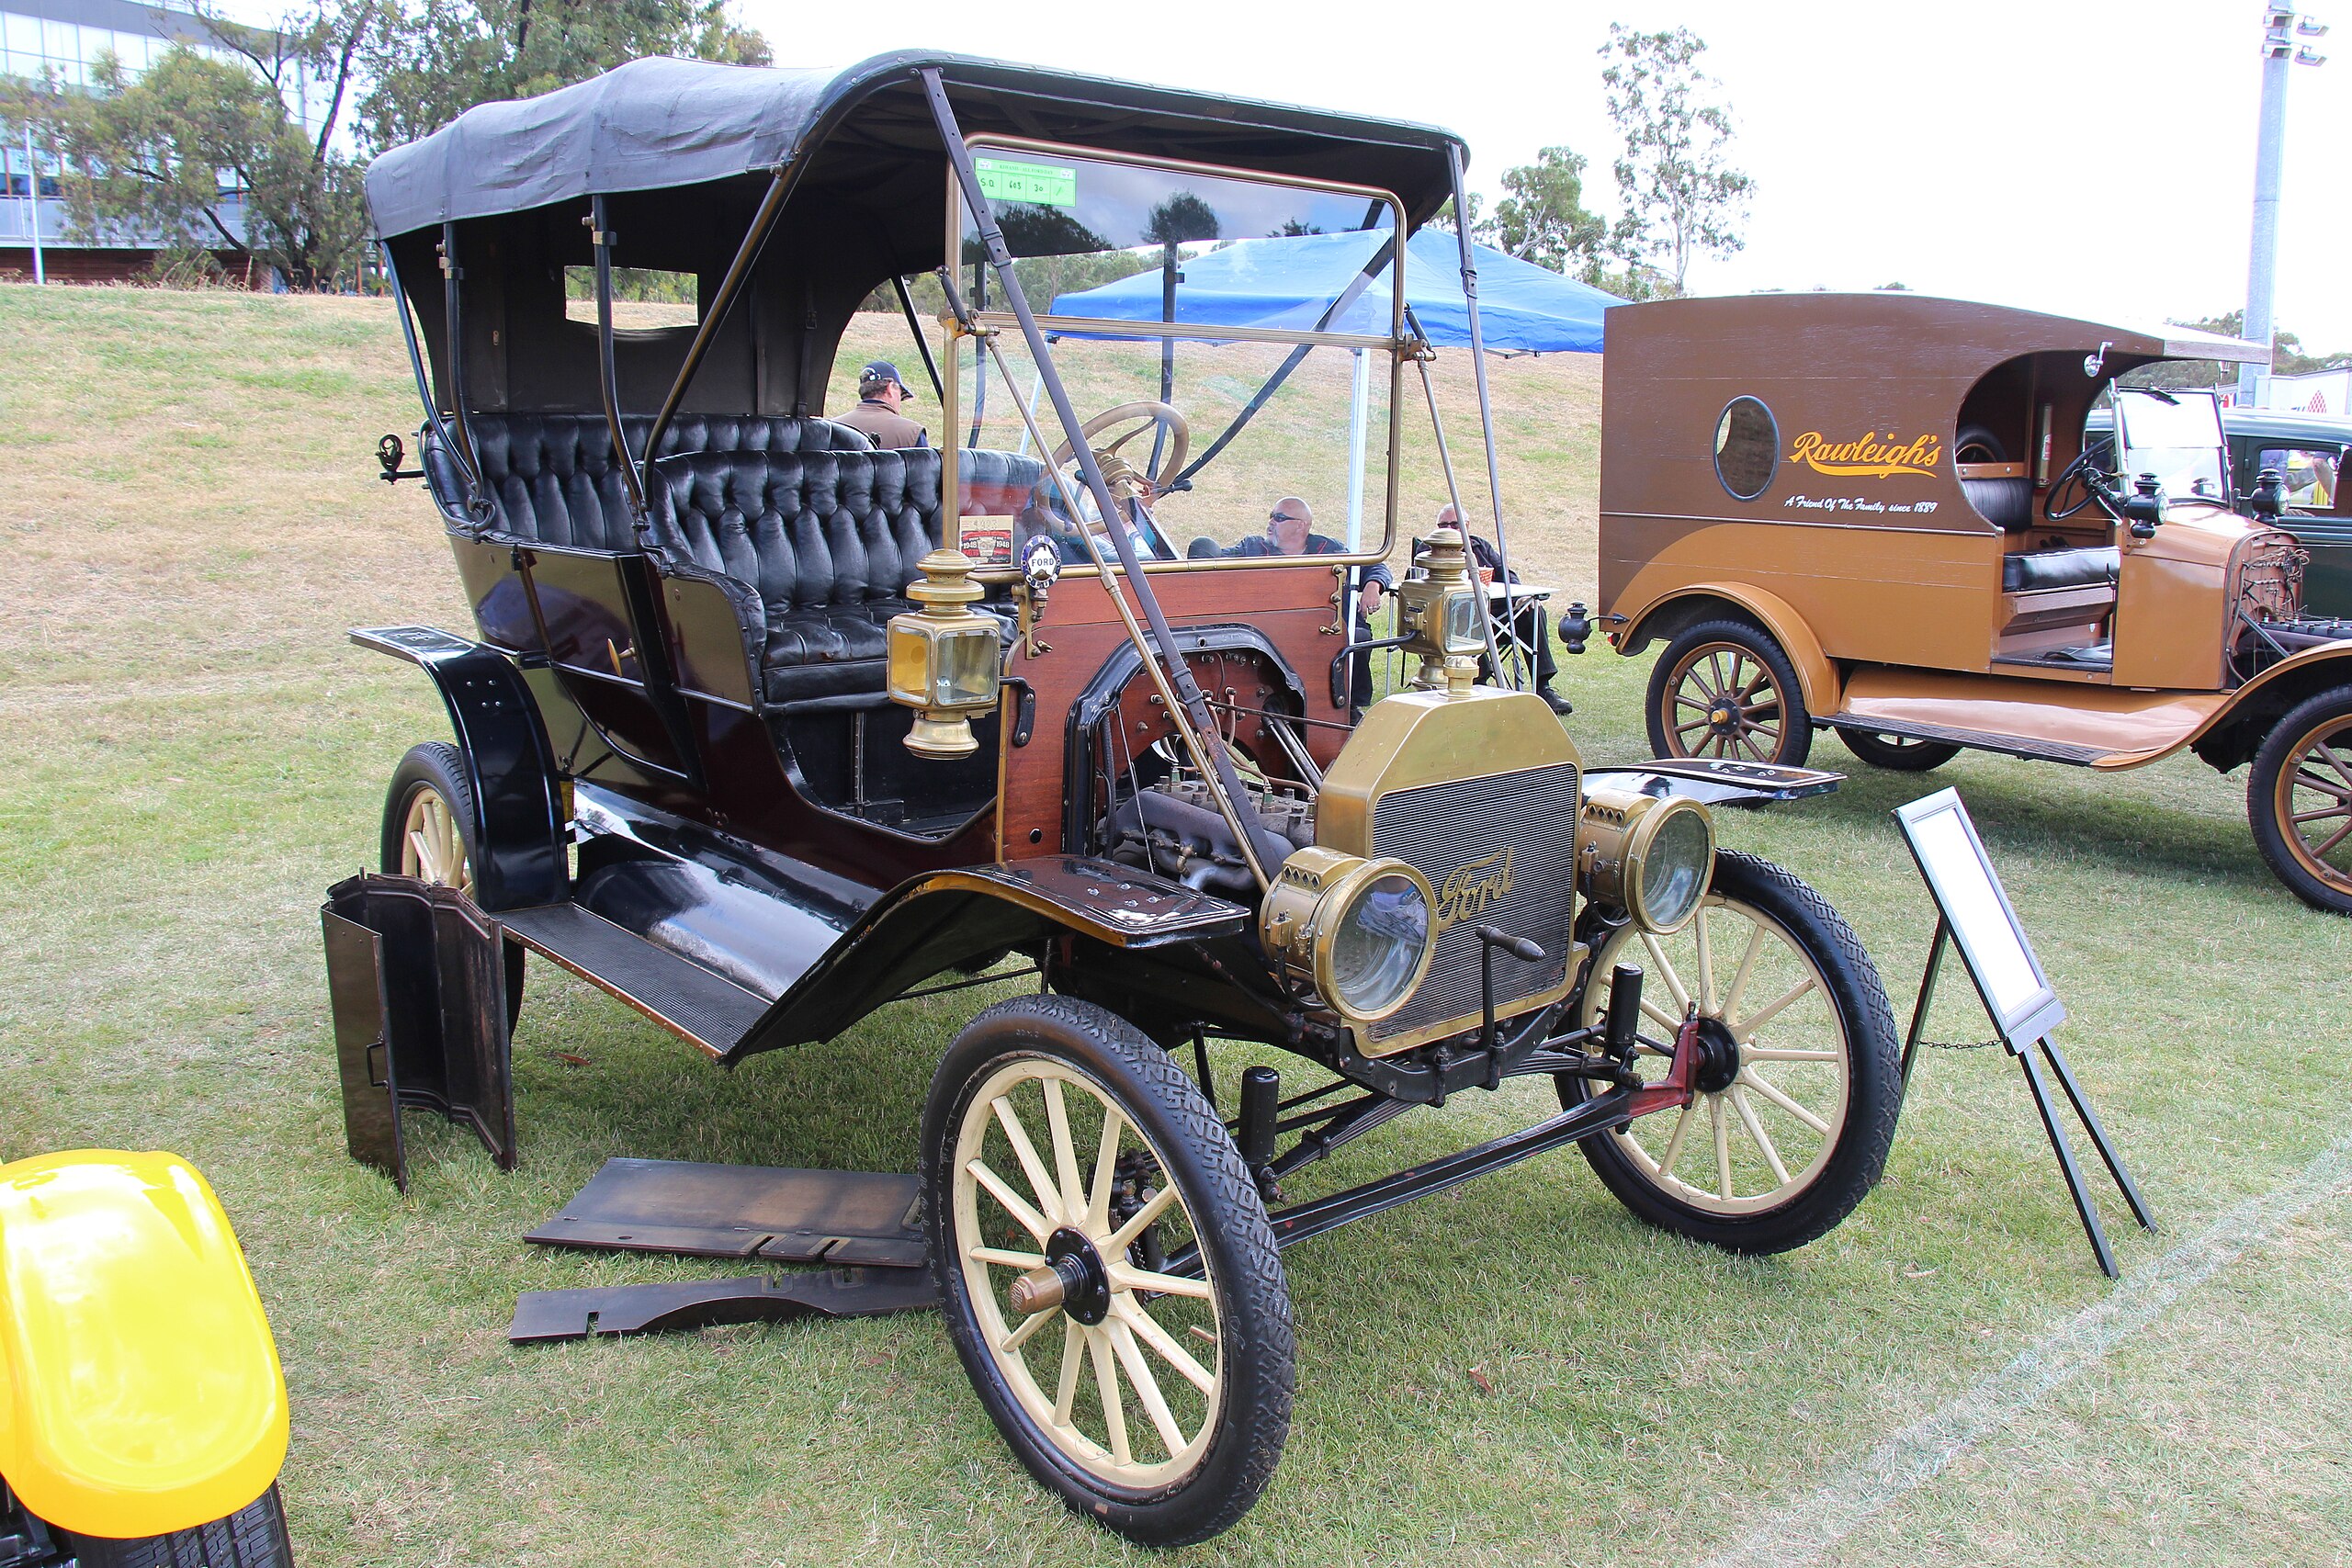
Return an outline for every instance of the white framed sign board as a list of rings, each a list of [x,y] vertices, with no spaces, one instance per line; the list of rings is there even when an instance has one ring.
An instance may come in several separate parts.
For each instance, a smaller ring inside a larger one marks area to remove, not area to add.
[[[1947,946],[1955,946],[2000,1040],[2019,1064],[2097,1258],[2109,1277],[2119,1277],[2117,1265],[2041,1076],[2036,1054],[2046,1058],[2097,1149],[2143,1227],[2154,1231],[2153,1218],[2065,1058],[2049,1034],[2067,1016],[1957,790],[1946,789],[1898,807],[1894,814],[1939,915],[1901,1064],[1905,1091],[1908,1089]]]

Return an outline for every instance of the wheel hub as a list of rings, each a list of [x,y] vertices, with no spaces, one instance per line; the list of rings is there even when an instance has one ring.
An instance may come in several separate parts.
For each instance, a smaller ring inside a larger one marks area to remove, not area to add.
[[[1075,1322],[1090,1326],[1100,1324],[1108,1315],[1112,1292],[1106,1270],[1098,1249],[1085,1234],[1069,1226],[1057,1229],[1046,1241],[1045,1267],[1013,1281],[1008,1302],[1017,1313],[1032,1314],[1058,1304]]]
[[[1729,1028],[1719,1019],[1703,1017],[1698,1021],[1697,1040],[1700,1055],[1693,1082],[1694,1088],[1701,1092],[1713,1094],[1724,1092],[1736,1079],[1740,1067],[1739,1047]]]
[[[1718,733],[1729,734],[1737,732],[1741,728],[1742,716],[1736,705],[1727,700],[1719,699],[1708,709],[1708,722],[1711,729]]]

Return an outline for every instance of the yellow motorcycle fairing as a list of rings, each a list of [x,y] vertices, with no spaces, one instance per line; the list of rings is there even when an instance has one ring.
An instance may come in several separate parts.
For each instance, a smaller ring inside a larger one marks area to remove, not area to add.
[[[165,1535],[222,1517],[256,1500],[277,1477],[288,1444],[288,1412],[283,1375],[263,1308],[229,1221],[202,1175],[173,1154],[77,1150],[0,1165],[0,1475],[33,1514],[70,1532],[121,1539]]]

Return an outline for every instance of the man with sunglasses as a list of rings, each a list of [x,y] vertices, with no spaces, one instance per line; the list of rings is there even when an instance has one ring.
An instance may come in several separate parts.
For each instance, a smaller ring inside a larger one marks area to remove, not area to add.
[[[1271,510],[1264,534],[1245,539],[1223,553],[1230,557],[1251,557],[1347,554],[1347,547],[1331,537],[1312,531],[1312,510],[1297,496],[1284,496]],[[1361,645],[1373,639],[1370,616],[1379,608],[1383,593],[1394,590],[1394,578],[1385,562],[1375,562],[1354,572],[1356,598],[1351,643]],[[1370,650],[1358,651],[1353,663],[1351,696],[1351,717],[1358,717],[1370,700],[1373,685]]]

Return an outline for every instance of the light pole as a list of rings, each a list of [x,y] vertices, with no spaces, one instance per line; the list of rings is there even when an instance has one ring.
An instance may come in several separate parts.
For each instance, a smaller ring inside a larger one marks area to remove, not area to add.
[[[2274,304],[2278,224],[2289,68],[2291,64],[2318,65],[2326,58],[2296,39],[2322,38],[2329,29],[2322,23],[2283,6],[2265,6],[2264,72],[2259,120],[2248,282],[2242,337],[2268,345],[2275,341]],[[2247,406],[2261,406],[2268,395],[2270,367],[2267,361],[2240,366],[2237,401]]]
[[[24,141],[28,177],[26,215],[34,284],[45,285],[45,271],[40,227],[40,170],[36,161],[32,130],[28,122],[25,130]]]

